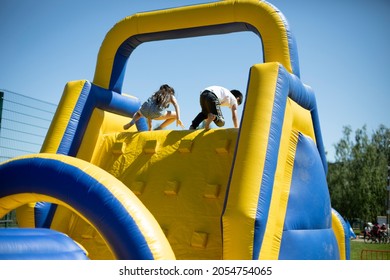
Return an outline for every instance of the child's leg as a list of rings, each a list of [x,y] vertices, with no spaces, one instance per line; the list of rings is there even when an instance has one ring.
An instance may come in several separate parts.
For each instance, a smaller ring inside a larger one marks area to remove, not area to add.
[[[175,111],[168,111],[162,116],[155,119],[158,120],[166,120],[158,126],[155,130],[159,130],[164,128],[175,121],[177,116]]]
[[[123,127],[126,131],[128,129],[135,124],[135,122],[139,120],[139,119],[142,115],[138,110],[133,116],[132,120],[128,123],[123,126]]]
[[[207,118],[205,122],[205,128],[203,129],[208,130],[210,129],[210,126],[211,122],[215,120],[216,117],[217,116],[211,113],[209,113]]]
[[[208,111],[214,115],[213,122],[219,127],[221,127],[225,125],[225,121],[221,110],[220,103],[218,99],[214,99],[211,103],[210,106],[210,111]]]
[[[197,128],[200,124],[202,122],[208,117],[208,114],[210,111],[209,105],[210,93],[209,91],[203,91],[200,96],[200,100],[201,112],[194,118],[190,127],[190,130],[194,129],[198,129]]]
[[[206,119],[207,113],[206,115],[202,112],[200,112],[193,120],[191,124],[190,129],[195,129],[199,126],[202,121]]]

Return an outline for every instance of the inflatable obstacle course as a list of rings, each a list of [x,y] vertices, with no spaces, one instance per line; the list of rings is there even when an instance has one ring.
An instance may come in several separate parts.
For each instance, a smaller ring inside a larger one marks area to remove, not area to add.
[[[66,234],[84,248],[92,259],[349,259],[349,235],[346,223],[331,205],[326,179],[327,165],[323,146],[318,112],[314,93],[311,88],[301,82],[297,48],[287,21],[279,10],[265,1],[238,0],[212,3],[137,14],[119,21],[106,35],[99,52],[94,81],[72,81],[67,84],[40,154],[16,158],[0,165],[0,216],[17,207],[19,227],[46,227]],[[145,119],[140,119],[130,132],[125,132],[122,127],[140,106],[139,100],[122,92],[122,85],[128,59],[138,44],[159,40],[223,34],[250,30],[261,37],[264,57],[249,69],[248,84],[240,128],[187,131],[147,131]]]

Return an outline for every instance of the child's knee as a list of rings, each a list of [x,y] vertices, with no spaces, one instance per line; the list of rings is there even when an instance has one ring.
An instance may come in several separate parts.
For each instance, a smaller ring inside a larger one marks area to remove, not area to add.
[[[223,127],[225,124],[225,122],[223,118],[222,117],[218,117],[218,115],[214,121],[215,124],[219,127]]]

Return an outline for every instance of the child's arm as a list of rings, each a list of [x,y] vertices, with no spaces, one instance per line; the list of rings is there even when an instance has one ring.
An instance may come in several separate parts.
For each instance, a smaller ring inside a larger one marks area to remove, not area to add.
[[[176,126],[180,125],[183,129],[184,127],[184,126],[181,120],[180,119],[180,107],[175,97],[176,96],[171,95],[171,102],[173,105],[175,109],[176,113]]]
[[[232,112],[232,118],[233,124],[235,128],[238,128],[238,120],[237,105],[233,105],[231,108]]]

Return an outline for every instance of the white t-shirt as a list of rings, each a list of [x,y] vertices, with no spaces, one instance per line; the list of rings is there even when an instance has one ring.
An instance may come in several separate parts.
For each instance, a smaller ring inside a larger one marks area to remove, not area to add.
[[[234,105],[238,106],[237,100],[235,96],[227,89],[223,87],[219,86],[211,86],[204,89],[212,92],[217,96],[221,104],[221,106],[226,106],[230,108]]]

